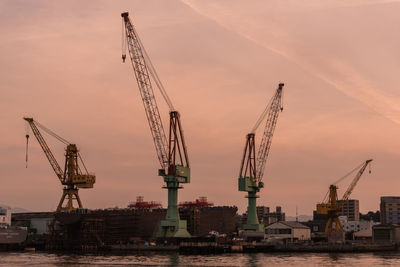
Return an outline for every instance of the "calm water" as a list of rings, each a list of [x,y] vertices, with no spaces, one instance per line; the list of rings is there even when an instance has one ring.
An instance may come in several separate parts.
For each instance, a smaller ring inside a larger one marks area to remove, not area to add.
[[[105,266],[115,265],[124,266],[348,266],[346,267],[355,266],[359,267],[366,266],[400,266],[400,252],[392,253],[373,253],[351,254],[330,254],[326,253],[304,254],[297,253],[293,254],[288,253],[284,254],[234,254],[191,256],[193,255],[180,255],[176,253],[166,254],[151,254],[153,253],[130,255],[84,255],[64,254],[30,253],[8,253],[2,252],[0,255],[0,266],[90,266],[94,265]]]

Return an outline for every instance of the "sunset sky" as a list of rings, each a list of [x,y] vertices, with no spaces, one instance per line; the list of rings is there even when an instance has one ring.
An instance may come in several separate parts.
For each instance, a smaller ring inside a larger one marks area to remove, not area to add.
[[[63,190],[33,134],[30,139],[28,168],[25,168],[25,144],[26,124],[22,117],[31,116],[66,139],[77,144],[89,170],[98,176],[94,189],[79,191],[83,204],[89,208],[125,207],[138,196],[167,204],[167,193],[157,172],[159,165],[133,71],[129,62],[121,63],[122,26],[120,13],[127,10],[176,109],[180,111],[191,164],[192,182],[179,191],[179,201],[190,201],[204,195],[216,205],[237,205],[242,213],[248,205],[244,192],[237,192],[237,181],[245,138],[280,83],[284,82],[284,110],[279,117],[264,175],[265,188],[261,192],[258,204],[273,207],[279,204],[288,215],[294,215],[297,207],[298,213],[311,215],[316,203],[322,201],[330,184],[367,159],[374,158],[371,174],[365,173],[350,198],[360,199],[360,212],[379,209],[380,196],[400,195],[400,182],[398,170],[400,154],[400,34],[400,1],[368,0],[250,0],[189,0],[173,1],[157,0],[39,1],[0,0],[0,164],[0,203],[36,211],[55,210]],[[63,145],[45,136],[60,164],[64,164]],[[167,128],[168,110],[160,94],[155,93]],[[352,179],[348,179],[339,184],[339,196],[343,194]],[[256,134],[256,143],[261,140],[263,123]]]

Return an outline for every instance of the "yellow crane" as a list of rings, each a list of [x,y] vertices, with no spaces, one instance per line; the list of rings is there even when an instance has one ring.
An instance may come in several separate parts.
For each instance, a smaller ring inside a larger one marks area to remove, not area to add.
[[[338,213],[341,211],[345,201],[348,201],[350,195],[354,189],[362,175],[372,159],[369,159],[364,162],[352,170],[347,174],[338,180],[334,183],[330,185],[329,190],[326,195],[322,203],[317,203],[317,214],[322,214],[329,215],[325,230],[325,232],[328,238],[332,232],[343,232],[343,228],[340,222]],[[338,199],[337,191],[338,187],[337,184],[352,174],[357,171],[357,173],[340,201]]]
[[[32,118],[23,117],[28,123],[46,156],[55,173],[64,187],[62,196],[57,208],[57,212],[62,211],[70,211],[75,209],[73,203],[74,199],[77,203],[79,208],[84,208],[78,194],[78,188],[93,188],[96,178],[95,174],[89,174],[83,161],[76,144],[72,144]],[[66,145],[65,162],[65,168],[62,170],[39,130],[39,128]],[[78,163],[79,162],[83,165],[84,173],[81,169]],[[28,146],[29,134],[26,135]],[[66,205],[62,205],[66,202]]]

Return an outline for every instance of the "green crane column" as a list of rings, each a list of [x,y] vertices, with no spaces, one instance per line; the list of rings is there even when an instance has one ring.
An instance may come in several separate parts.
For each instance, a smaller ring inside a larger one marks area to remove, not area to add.
[[[178,200],[178,195],[179,183],[175,182],[167,182],[167,186],[166,187],[168,190],[168,207],[167,211],[166,220],[179,221],[180,219],[179,213],[177,205]]]
[[[264,231],[264,224],[260,224],[258,218],[256,205],[257,207],[256,201],[259,196],[257,196],[257,191],[255,190],[253,191],[248,191],[248,196],[247,194],[248,201],[247,222],[242,226],[243,230],[250,230],[262,232]]]
[[[247,220],[247,224],[251,225],[255,225],[259,224],[256,207],[256,200],[259,196],[256,195],[256,192],[248,192],[248,197],[247,195],[248,201],[248,209]]]
[[[177,181],[177,177],[168,175],[164,176],[164,180],[166,183],[165,187],[168,191],[168,205],[167,214],[165,220],[162,220],[159,222],[157,231],[155,235],[157,237],[168,238],[173,237],[177,238],[182,237],[189,237],[191,236],[187,229],[187,222],[184,220],[180,220],[179,212],[178,207],[178,189],[183,188],[179,186],[179,182]]]

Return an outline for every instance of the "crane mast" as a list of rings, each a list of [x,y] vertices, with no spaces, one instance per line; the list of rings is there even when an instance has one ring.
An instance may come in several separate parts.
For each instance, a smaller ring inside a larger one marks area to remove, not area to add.
[[[328,239],[329,239],[333,232],[343,233],[343,227],[339,219],[339,212],[342,211],[344,203],[349,200],[349,197],[363,174],[368,165],[374,160],[370,159],[360,165],[355,168],[343,177],[338,180],[334,183],[330,185],[329,190],[327,196],[322,203],[317,204],[317,214],[323,214],[328,215],[328,220],[325,228],[325,232]],[[341,200],[338,200],[337,189],[338,189],[337,184],[344,179],[355,172],[356,170],[357,172],[351,183],[345,192]]]
[[[75,209],[73,202],[76,201],[79,208],[83,208],[83,206],[78,193],[79,188],[92,188],[95,181],[95,175],[89,174],[80,155],[76,144],[72,144],[45,127],[32,118],[25,118],[23,119],[27,121],[54,171],[63,186],[63,194],[59,203],[56,211],[70,211]],[[38,128],[40,128],[63,143],[67,145],[65,156],[65,165],[64,172],[61,168]],[[81,161],[86,173],[82,173],[78,162]],[[29,136],[27,133],[26,137],[28,142]]]
[[[151,62],[129,17],[129,13],[125,12],[121,14],[125,31],[125,37],[132,65],[140,92],[159,161],[161,166],[158,173],[162,176],[166,185],[164,188],[168,189],[168,208],[165,220],[160,221],[158,226],[157,237],[188,237],[191,235],[187,231],[187,224],[185,220],[180,220],[178,208],[178,189],[182,188],[179,183],[190,183],[190,171],[188,155],[181,124],[179,112],[175,110]],[[167,140],[151,82],[151,78],[155,83],[165,100],[170,110],[169,139]],[[122,58],[125,63],[126,56],[124,53]]]
[[[283,110],[282,105],[282,92],[284,84],[280,83],[273,97],[251,131],[246,137],[246,141],[241,164],[238,182],[238,190],[248,192],[247,196],[248,200],[247,221],[242,227],[244,230],[263,231],[263,225],[259,223],[256,208],[256,200],[259,196],[257,194],[264,185],[262,181],[266,162],[270,149],[273,135],[279,114]],[[263,134],[262,140],[256,158],[255,137],[255,133],[260,124],[264,121],[265,117],[267,117],[266,123]]]

